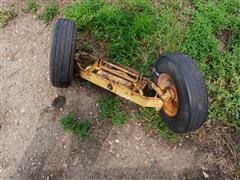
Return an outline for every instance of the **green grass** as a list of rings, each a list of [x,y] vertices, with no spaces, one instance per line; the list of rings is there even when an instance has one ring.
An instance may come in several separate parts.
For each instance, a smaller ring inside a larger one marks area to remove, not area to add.
[[[37,0],[28,0],[26,3],[26,10],[27,12],[35,14],[36,13],[38,9],[38,5],[36,1]]]
[[[209,120],[212,122],[222,122],[235,129],[240,133],[240,64],[239,58],[240,48],[240,5],[239,0],[213,0],[209,1],[201,0],[192,0],[191,3],[182,0],[178,1],[166,1],[163,3],[152,4],[151,0],[120,0],[115,3],[108,3],[102,0],[84,0],[77,1],[63,10],[64,16],[76,21],[79,31],[90,31],[97,42],[104,43],[110,60],[116,62],[129,66],[139,71],[147,77],[151,77],[151,67],[153,63],[159,55],[164,52],[170,52],[181,51],[195,59],[199,65],[205,77],[209,94]],[[225,37],[226,32],[230,32],[229,38]],[[219,48],[222,43],[224,47],[220,52]]]
[[[94,50],[92,46],[88,43],[85,42],[83,45],[82,50],[88,53],[92,53]]]
[[[75,134],[81,138],[87,138],[85,137],[89,136],[89,132],[91,125],[91,123],[87,120],[81,122],[77,122],[76,117],[77,116],[73,113],[68,113],[68,114],[60,118],[60,122],[62,126],[65,131],[71,131]]]
[[[110,97],[106,97],[108,98],[103,98],[99,100],[100,110],[100,115],[104,118],[109,118],[111,119],[113,124],[120,127],[127,123],[128,119],[127,115],[121,108],[121,103],[118,99]]]
[[[39,15],[38,13],[38,18],[43,21],[47,26],[51,20],[56,16],[58,12],[58,8],[56,3],[53,1],[49,2],[51,3],[46,4],[43,10]]]
[[[168,139],[174,143],[176,142],[176,138],[177,138],[176,134],[172,131],[170,129],[166,128],[166,126],[162,119],[160,117],[159,113],[156,113],[156,110],[152,108],[142,108],[137,117],[142,121],[143,121],[145,130],[147,130],[156,129],[161,137]]]
[[[9,9],[1,8],[0,11],[0,27],[5,27],[9,22],[10,21],[15,17],[17,16],[17,15],[14,9]]]

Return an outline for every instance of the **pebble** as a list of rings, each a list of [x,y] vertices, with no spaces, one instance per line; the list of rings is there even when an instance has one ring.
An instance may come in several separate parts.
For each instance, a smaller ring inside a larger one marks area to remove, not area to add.
[[[121,142],[117,139],[114,141],[117,143]]]
[[[178,146],[174,146],[172,150],[175,151],[176,151],[177,147]]]
[[[138,141],[142,138],[134,136],[134,138]]]
[[[62,165],[64,166],[62,167],[67,168],[68,166],[68,164],[66,163]]]
[[[203,174],[204,178],[209,178],[209,175],[205,172],[203,170]]]
[[[78,156],[74,161],[73,165],[76,166],[78,163]]]

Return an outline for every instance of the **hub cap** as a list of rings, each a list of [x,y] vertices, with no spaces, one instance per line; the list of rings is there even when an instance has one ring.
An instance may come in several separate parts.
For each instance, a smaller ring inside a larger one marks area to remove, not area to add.
[[[166,73],[161,73],[159,76],[157,83],[158,87],[165,91],[168,90],[171,96],[169,100],[164,102],[163,106],[163,110],[168,116],[173,117],[177,114],[178,110],[178,97],[176,87],[171,77],[171,76]]]

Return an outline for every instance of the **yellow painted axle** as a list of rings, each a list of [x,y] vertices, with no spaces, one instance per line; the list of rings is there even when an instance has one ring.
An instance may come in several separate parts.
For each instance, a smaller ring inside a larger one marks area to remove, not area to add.
[[[80,77],[93,83],[120,96],[133,102],[141,106],[146,107],[155,107],[158,111],[162,108],[164,101],[166,101],[170,98],[170,94],[167,90],[163,90],[158,87],[152,82],[148,79],[142,76],[134,70],[124,66],[111,63],[105,60],[100,59],[89,54],[84,52],[76,53],[75,56],[76,67],[77,67],[79,71]],[[152,98],[152,96],[148,96],[144,94],[144,89],[148,88],[156,93]]]

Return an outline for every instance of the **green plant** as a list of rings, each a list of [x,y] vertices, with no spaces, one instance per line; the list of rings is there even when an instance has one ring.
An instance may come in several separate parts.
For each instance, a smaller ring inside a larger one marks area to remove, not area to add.
[[[37,12],[38,6],[37,2],[34,0],[28,0],[26,4],[26,8],[27,12],[34,13],[35,14]]]
[[[86,138],[89,134],[90,126],[91,128],[91,123],[87,120],[81,122],[77,122],[76,117],[77,116],[73,113],[68,113],[68,114],[60,118],[60,122],[62,126],[65,131],[71,131],[78,136],[82,138]]]
[[[240,70],[239,53],[240,49],[239,38],[240,17],[238,16],[240,5],[237,1],[233,0],[229,1],[218,2],[216,1],[206,2],[197,1],[193,4],[195,5],[195,10],[192,15],[192,20],[184,32],[185,39],[182,43],[181,48],[182,51],[188,54],[198,61],[207,81],[209,96],[209,118],[213,121],[221,121],[236,129],[240,134],[240,124],[239,120],[240,114],[240,89],[239,85]],[[219,51],[218,49],[221,43],[223,44],[223,51]],[[225,36],[226,32],[230,32],[230,37]],[[220,33],[221,38],[218,37]]]
[[[83,48],[82,46],[83,51],[87,52],[88,53],[92,53],[93,52],[93,48],[90,44],[85,42],[84,44],[83,42]]]
[[[39,19],[43,21],[47,26],[51,20],[57,15],[58,9],[57,4],[55,2],[51,1],[50,3],[45,5],[44,9],[38,16]]]
[[[127,114],[121,109],[121,103],[118,99],[114,98],[111,98],[107,97],[109,98],[104,98],[100,99],[98,103],[99,103],[100,107],[100,115],[104,118],[110,118],[112,119],[112,123],[117,126],[121,126],[125,124],[128,120]]]
[[[128,122],[128,118],[127,114],[123,111],[119,111],[115,113],[114,114],[112,117],[112,121],[115,126],[121,126],[127,123]]]
[[[2,8],[4,9],[0,9],[0,27],[3,27],[7,25],[9,21],[11,21],[14,17],[18,16],[17,15],[14,9],[6,9]]]
[[[239,119],[240,115],[240,88],[239,84],[240,70],[239,52],[240,46],[240,35],[239,31],[240,27],[240,5],[239,0],[225,0],[221,1],[215,0],[210,1],[200,0],[194,0],[189,3],[182,1],[175,2],[169,1],[162,3],[152,4],[151,0],[121,0],[114,3],[107,3],[106,1],[92,0],[85,0],[81,1],[77,1],[63,10],[65,17],[75,20],[78,26],[80,31],[90,31],[97,42],[104,43],[109,56],[110,61],[114,61],[131,67],[139,71],[147,77],[151,77],[151,66],[159,55],[164,52],[168,52],[181,51],[195,59],[202,71],[205,77],[209,94],[209,120],[216,123],[220,121],[236,129],[240,134],[240,123]]]
[[[175,143],[176,141],[176,134],[168,128],[161,118],[159,113],[156,113],[156,110],[152,108],[142,108],[137,116],[142,122],[143,120],[145,130],[147,130],[156,129],[160,135],[161,137],[169,139],[173,142]]]

